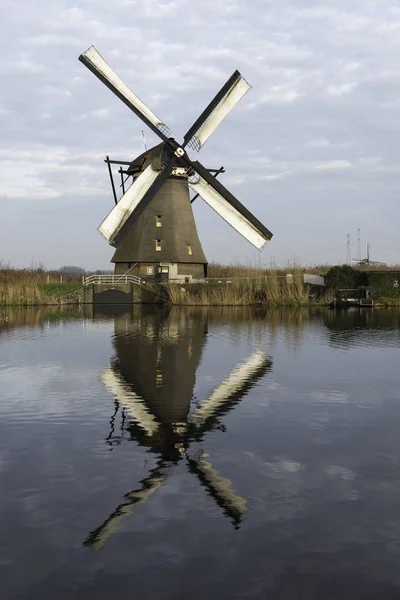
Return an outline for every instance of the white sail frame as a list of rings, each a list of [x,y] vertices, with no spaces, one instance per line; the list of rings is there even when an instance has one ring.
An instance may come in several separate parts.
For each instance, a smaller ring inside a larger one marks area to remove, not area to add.
[[[129,416],[151,437],[159,428],[159,424],[155,417],[146,409],[145,402],[143,398],[133,392],[127,384],[123,380],[120,375],[116,374],[110,365],[101,375],[100,378],[106,389],[112,393],[113,395],[126,410]]]
[[[199,175],[199,179],[196,183],[189,182],[191,189],[196,193],[216,212],[241,235],[259,250],[261,250],[269,240],[262,235],[256,227],[241,214],[220,194]]]
[[[151,187],[157,178],[161,171],[156,171],[150,164],[136,179],[120,200],[113,208],[98,228],[98,230],[108,242],[111,244],[122,227]]]
[[[202,148],[207,140],[236,105],[241,99],[251,88],[250,84],[241,76],[240,76],[217,106],[205,120],[191,139],[195,138],[198,151]]]
[[[167,135],[169,135],[170,131],[163,121],[156,116],[134,93],[121,79],[112,69],[94,46],[92,46],[81,55],[92,67],[95,70],[99,73],[130,103],[149,121],[158,129]]]

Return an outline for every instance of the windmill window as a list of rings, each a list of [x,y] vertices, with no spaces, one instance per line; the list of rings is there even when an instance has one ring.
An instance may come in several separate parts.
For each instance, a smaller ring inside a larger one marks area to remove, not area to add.
[[[157,239],[156,242],[156,251],[161,251],[161,239]]]
[[[154,267],[152,266],[147,266],[147,275],[154,275]]]
[[[190,255],[192,255],[192,247],[189,243],[187,246],[189,256]]]
[[[162,225],[162,215],[157,215],[156,218],[156,227],[161,227]]]

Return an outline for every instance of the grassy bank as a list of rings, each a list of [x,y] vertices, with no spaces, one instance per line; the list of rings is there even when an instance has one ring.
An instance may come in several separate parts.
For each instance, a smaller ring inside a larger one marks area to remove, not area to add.
[[[209,277],[206,283],[185,285],[169,283],[155,286],[154,302],[161,301],[169,305],[204,306],[249,306],[274,307],[287,306],[294,307],[327,304],[336,294],[338,288],[356,288],[367,285],[371,286],[376,305],[396,307],[400,307],[400,288],[394,285],[396,280],[400,280],[400,267],[393,267],[379,270],[374,269],[354,268],[344,265],[331,268],[326,265],[303,267],[289,266],[284,269],[263,268],[255,266],[236,265],[225,265],[211,262],[208,273]],[[56,271],[52,272],[41,269],[16,269],[9,267],[5,268],[0,266],[0,306],[60,306],[78,304],[82,303],[82,277],[75,275],[68,276]],[[318,289],[305,284],[303,276],[304,272],[326,275],[325,296],[317,298],[312,292]]]
[[[75,292],[82,288],[82,285],[77,283],[53,284],[44,284],[15,282],[13,283],[0,283],[0,305],[7,306],[35,306],[60,305],[72,303],[77,304],[77,299],[74,295]]]

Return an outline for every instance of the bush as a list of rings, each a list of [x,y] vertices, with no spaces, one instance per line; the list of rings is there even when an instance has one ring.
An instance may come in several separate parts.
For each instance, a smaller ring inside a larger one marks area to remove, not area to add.
[[[373,298],[381,297],[393,299],[400,299],[400,287],[394,287],[395,281],[400,282],[400,271],[372,271],[368,273],[368,285],[372,287]]]
[[[367,275],[365,272],[353,269],[350,265],[333,266],[325,276],[325,283],[328,291],[334,291],[340,289],[355,289],[361,286],[368,285],[367,279]]]

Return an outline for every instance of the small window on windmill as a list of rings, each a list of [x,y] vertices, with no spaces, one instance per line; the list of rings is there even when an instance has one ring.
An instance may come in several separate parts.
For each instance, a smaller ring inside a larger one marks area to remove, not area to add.
[[[192,247],[189,243],[187,246],[189,256],[190,255],[192,255]]]
[[[156,242],[156,251],[161,251],[161,239],[157,239]]]
[[[162,225],[162,215],[157,215],[156,218],[156,227],[161,227]]]
[[[160,370],[156,371],[156,387],[163,387],[163,375],[162,371],[158,371]]]
[[[154,275],[154,267],[152,266],[147,266],[147,275]]]

